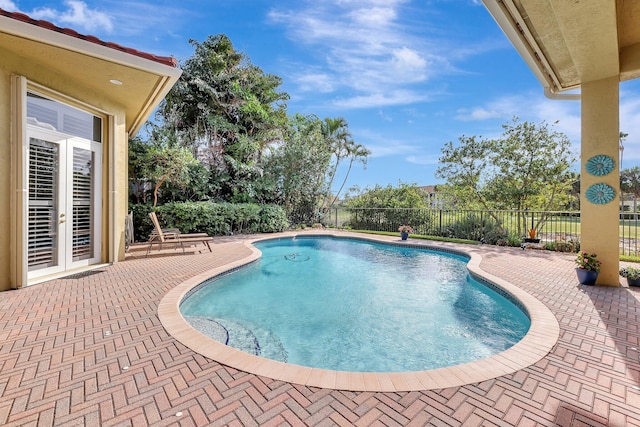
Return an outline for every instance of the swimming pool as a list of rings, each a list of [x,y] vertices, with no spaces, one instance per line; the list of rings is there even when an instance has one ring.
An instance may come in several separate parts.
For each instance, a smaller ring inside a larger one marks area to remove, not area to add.
[[[300,237],[256,242],[263,255],[258,261],[229,275],[218,277],[201,284],[180,302],[180,310],[188,321],[209,336],[252,354],[291,364],[341,371],[376,372],[396,372],[419,371],[464,363],[500,353],[517,343],[529,329],[530,321],[516,300],[503,292],[496,292],[471,277],[467,268],[468,257],[434,250],[351,239],[327,237]]]
[[[484,256],[494,257],[509,249],[417,240],[410,241],[410,245],[446,251],[453,250],[469,257],[467,268],[471,274],[519,301],[525,308],[531,321],[529,330],[523,339],[508,349],[490,357],[459,365],[428,370],[403,372],[359,372],[327,370],[302,366],[263,358],[241,351],[210,338],[194,328],[185,320],[180,311],[181,304],[210,278],[222,276],[242,268],[260,258],[261,254],[255,247],[254,243],[274,237],[236,236],[230,239],[216,239],[213,255],[205,254],[201,257],[214,257],[214,266],[207,270],[195,273],[168,291],[158,305],[158,317],[164,329],[178,344],[178,351],[191,351],[216,362],[249,374],[304,386],[356,391],[381,392],[401,392],[440,389],[476,383],[512,374],[536,363],[551,351],[558,341],[560,330],[556,317],[542,302],[516,285],[481,268]],[[337,238],[349,238],[398,245],[407,244],[396,237],[365,234],[333,230],[278,233],[282,237],[331,236]]]

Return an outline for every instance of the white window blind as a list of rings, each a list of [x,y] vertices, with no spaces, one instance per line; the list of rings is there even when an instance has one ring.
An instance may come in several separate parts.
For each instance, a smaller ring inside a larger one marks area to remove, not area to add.
[[[72,248],[74,261],[93,258],[94,254],[93,247],[93,211],[93,176],[94,166],[93,153],[89,150],[74,147],[73,152],[73,239]]]
[[[28,256],[28,267],[30,271],[57,265],[57,246],[58,242],[57,229],[57,213],[56,208],[58,181],[58,153],[59,147],[55,144],[37,139],[31,138],[29,148],[29,203]]]

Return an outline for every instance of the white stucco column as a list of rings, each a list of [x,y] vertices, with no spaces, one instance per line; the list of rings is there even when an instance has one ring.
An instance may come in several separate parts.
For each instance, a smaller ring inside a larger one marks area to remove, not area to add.
[[[581,181],[580,185],[581,217],[581,249],[586,252],[595,253],[602,262],[602,268],[596,284],[602,285],[619,286],[619,113],[619,83],[618,76],[590,82],[582,83],[581,96]],[[611,172],[600,175],[587,172],[587,163],[593,156],[604,155],[614,160],[614,166]],[[589,189],[608,189],[603,186],[591,187],[596,184],[605,184],[614,189],[613,199],[605,203],[607,194],[597,193],[590,201],[586,194]]]

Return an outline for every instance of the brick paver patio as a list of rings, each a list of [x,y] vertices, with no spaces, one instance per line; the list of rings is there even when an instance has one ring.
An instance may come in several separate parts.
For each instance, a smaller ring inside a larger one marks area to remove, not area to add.
[[[560,338],[550,353],[536,364],[509,375],[466,386],[419,392],[386,393],[348,392],[294,385],[231,369],[191,351],[169,335],[159,322],[157,311],[159,301],[172,288],[192,276],[246,256],[248,249],[235,238],[218,239],[211,254],[156,253],[147,258],[137,255],[115,265],[17,290],[0,293],[0,425],[144,426],[148,425],[213,426],[325,425],[358,426],[380,425],[493,426],[640,426],[640,339],[639,335],[640,289],[579,286],[573,270],[573,255],[541,251],[487,246],[465,247],[483,254],[482,269],[514,284],[538,298],[554,313],[561,327]]]

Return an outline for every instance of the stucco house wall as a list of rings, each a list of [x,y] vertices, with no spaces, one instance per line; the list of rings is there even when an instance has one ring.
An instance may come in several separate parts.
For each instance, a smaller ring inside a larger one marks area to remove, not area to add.
[[[128,186],[127,168],[128,160],[128,139],[137,131],[177,80],[181,72],[173,58],[156,56],[111,44],[39,21],[34,21],[22,14],[13,14],[0,10],[0,237],[0,291],[29,285],[40,281],[124,259],[124,222],[127,212]],[[25,224],[28,220],[25,205],[27,176],[24,157],[27,152],[26,94],[28,90],[102,119],[101,164],[99,170],[101,181],[101,199],[95,206],[101,218],[99,259],[86,266],[72,268],[33,280],[29,276],[26,258],[28,242]]]

